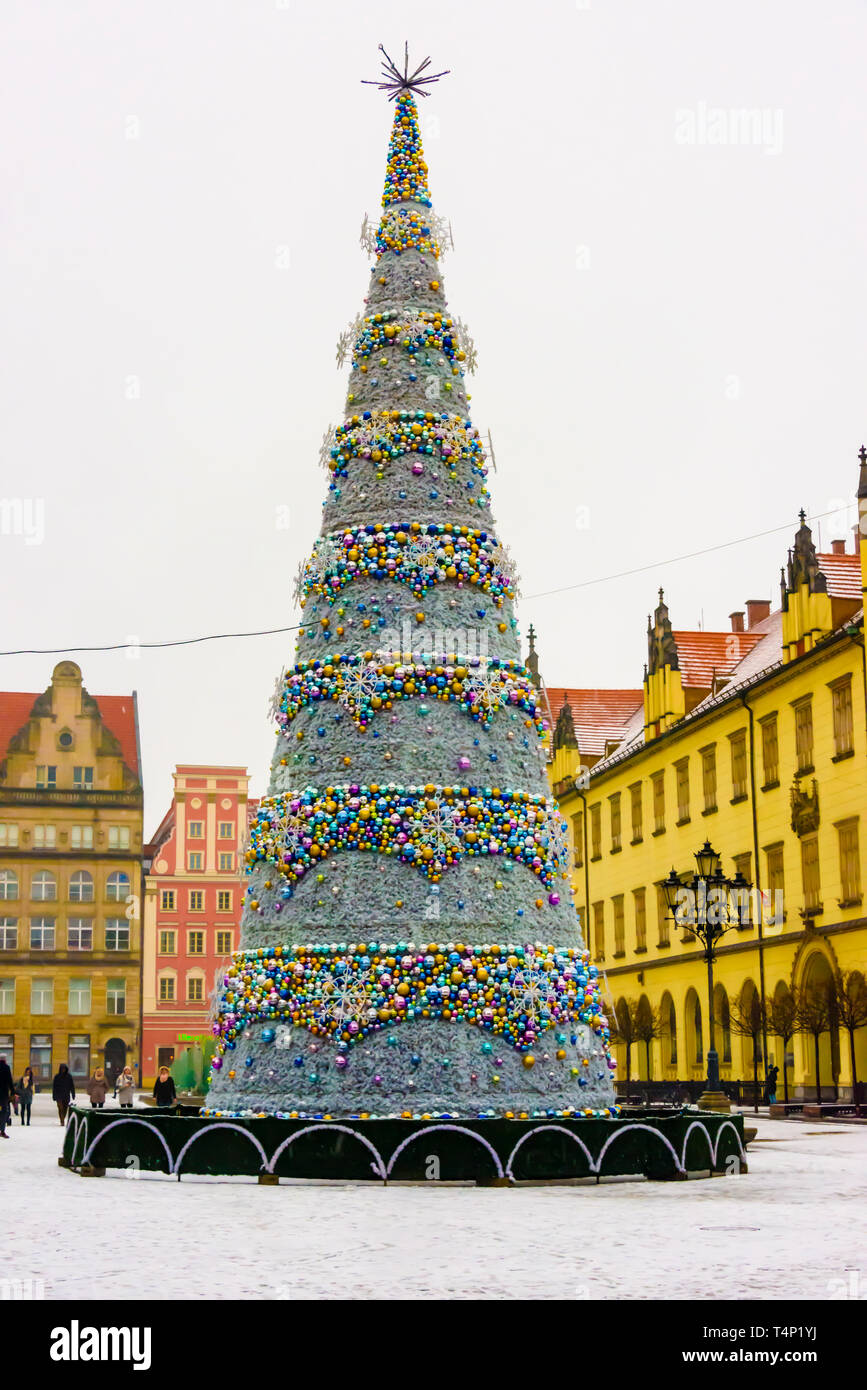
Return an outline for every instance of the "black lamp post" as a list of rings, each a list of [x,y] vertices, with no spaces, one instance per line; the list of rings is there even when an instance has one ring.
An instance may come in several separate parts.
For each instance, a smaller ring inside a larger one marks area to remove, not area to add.
[[[745,892],[749,891],[749,884],[739,870],[731,880],[722,873],[721,859],[706,839],[704,846],[695,854],[696,873],[685,883],[673,868],[662,886],[669,914],[675,924],[692,930],[702,943],[707,967],[709,1035],[706,1090],[697,1102],[704,1109],[730,1109],[728,1098],[720,1091],[719,1060],[715,1045],[713,962],[720,937],[741,919]]]

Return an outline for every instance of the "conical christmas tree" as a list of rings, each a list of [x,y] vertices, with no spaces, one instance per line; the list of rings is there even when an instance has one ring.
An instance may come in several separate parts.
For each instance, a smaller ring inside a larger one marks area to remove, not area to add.
[[[354,324],[346,418],[326,451],[330,477],[322,530],[298,585],[303,614],[294,667],[281,678],[274,707],[279,730],[269,789],[251,833],[241,946],[223,982],[207,1113],[219,1115],[470,1117],[614,1113],[608,1035],[595,973],[581,939],[569,881],[568,834],[545,781],[547,733],[520,649],[514,609],[516,574],[491,519],[483,446],[469,418],[462,329],[447,308],[412,79],[399,80],[375,256],[364,313]]]

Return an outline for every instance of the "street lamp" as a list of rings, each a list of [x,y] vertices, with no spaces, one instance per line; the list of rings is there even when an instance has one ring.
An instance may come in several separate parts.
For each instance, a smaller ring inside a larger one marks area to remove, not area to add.
[[[715,1041],[713,964],[719,939],[740,920],[744,896],[751,887],[739,869],[732,880],[723,875],[720,857],[706,839],[704,846],[695,854],[696,872],[689,881],[684,881],[673,868],[661,885],[669,914],[677,926],[687,927],[701,940],[707,965],[709,1037],[706,1089],[698,1101],[700,1108],[729,1111],[729,1099],[720,1091],[719,1062]]]

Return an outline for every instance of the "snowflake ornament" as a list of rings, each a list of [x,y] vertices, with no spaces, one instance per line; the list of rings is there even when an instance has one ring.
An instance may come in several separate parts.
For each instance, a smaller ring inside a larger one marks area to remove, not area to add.
[[[547,825],[542,837],[542,841],[550,858],[556,863],[561,872],[566,873],[569,869],[571,858],[571,847],[565,821],[559,814],[553,813],[548,820]]]
[[[284,691],[284,685],[286,672],[282,669],[280,674],[276,680],[268,706],[268,711],[271,722],[276,722],[281,711]]]
[[[369,984],[371,971],[353,972],[345,971],[339,974],[327,974],[323,983],[326,996],[323,1001],[322,1012],[325,1017],[334,1019],[337,1023],[366,1022],[372,1006]]]
[[[462,684],[467,697],[473,704],[482,706],[489,711],[508,703],[508,689],[501,672],[486,668],[465,678]]]
[[[514,1018],[525,1014],[529,1023],[535,1026],[550,1009],[550,1005],[557,1001],[557,993],[548,974],[543,970],[531,967],[517,971],[509,990],[514,1004],[509,1016]]]
[[[364,707],[376,693],[380,677],[374,664],[350,667],[343,675],[343,683],[338,702],[351,711]]]
[[[421,536],[410,541],[403,550],[403,559],[405,564],[411,568],[422,570],[431,570],[438,567],[438,558],[437,554],[440,544],[437,538],[429,536]]]
[[[449,809],[437,799],[434,809],[426,809],[420,820],[420,842],[431,848],[438,858],[444,857],[450,849],[458,848],[460,843],[455,824],[455,812]]]

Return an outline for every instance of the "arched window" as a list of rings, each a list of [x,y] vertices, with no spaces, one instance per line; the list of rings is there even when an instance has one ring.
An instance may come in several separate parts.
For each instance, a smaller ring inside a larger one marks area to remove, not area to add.
[[[715,1012],[715,1023],[720,1036],[716,1039],[720,1063],[724,1065],[731,1064],[732,1059],[731,1046],[731,1030],[730,1009],[728,996],[722,984],[718,983],[715,988],[714,996]]]
[[[57,882],[54,874],[45,869],[34,874],[32,881],[31,896],[34,901],[52,901],[57,899]]]
[[[70,880],[69,897],[71,902],[92,902],[94,897],[93,877],[88,871],[80,870],[73,874]]]
[[[677,1034],[676,1015],[673,997],[666,991],[662,998],[659,1011],[661,1031],[661,1042],[664,1068],[672,1068],[677,1066]]]
[[[130,880],[127,874],[115,871],[108,876],[106,887],[106,897],[109,902],[124,902],[129,894]]]
[[[694,989],[690,989],[686,997],[684,1009],[684,1018],[686,1034],[686,1040],[687,1062],[690,1067],[700,1066],[703,1062],[702,1017],[701,1003],[698,994]]]
[[[0,870],[0,899],[5,900],[17,899],[19,890],[18,877],[14,871],[10,869]]]

